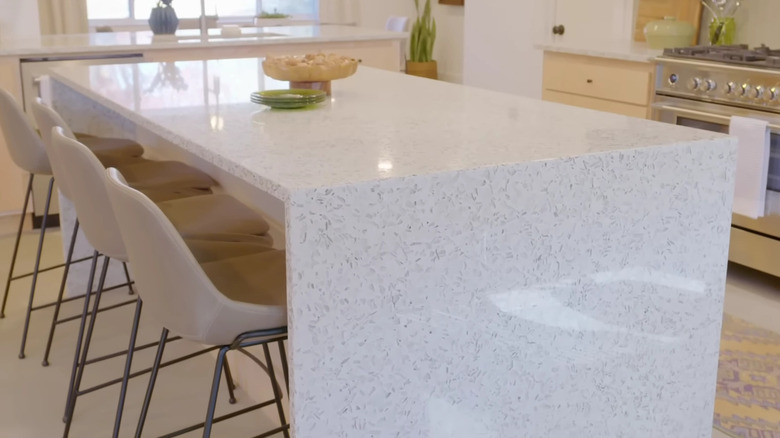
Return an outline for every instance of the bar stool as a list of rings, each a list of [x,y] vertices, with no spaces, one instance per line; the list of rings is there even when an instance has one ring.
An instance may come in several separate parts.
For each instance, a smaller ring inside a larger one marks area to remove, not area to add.
[[[246,411],[276,404],[281,426],[257,436],[263,437],[280,433],[289,438],[289,428],[283,410],[282,399],[268,345],[275,342],[279,346],[285,383],[289,388],[289,375],[283,341],[287,335],[286,280],[285,251],[277,250],[207,263],[198,263],[171,223],[154,203],[141,193],[127,186],[118,170],[109,168],[106,186],[139,289],[139,295],[154,318],[164,326],[136,431],[136,438],[141,436],[149,407],[169,330],[185,339],[219,348],[205,422],[165,435],[173,436],[203,427],[203,437],[210,437],[213,423],[232,417],[235,413],[215,418],[215,405],[226,354],[229,350],[237,350],[253,358],[245,348],[262,344],[266,364],[254,359],[269,374],[275,398],[246,409]],[[133,359],[128,354],[126,370]]]
[[[155,165],[158,172],[175,174],[181,166],[175,162],[157,162],[144,160],[120,167],[121,169],[144,174],[135,178],[139,182],[133,186],[141,189],[161,205],[185,234],[197,233],[200,240],[224,241],[229,240],[236,240],[236,236],[229,236],[224,233],[247,234],[263,236],[260,240],[267,241],[270,247],[272,240],[267,234],[270,226],[264,219],[228,195],[212,195],[203,199],[204,193],[211,193],[210,189],[205,190],[181,185],[176,181],[161,181],[148,169]],[[74,134],[55,110],[38,99],[32,105],[32,112],[41,130],[41,137],[50,157],[55,153],[51,151],[51,132],[54,127],[60,126],[67,137],[73,138]],[[42,365],[47,367],[56,325],[77,319],[75,316],[59,320],[60,305],[67,300],[62,300],[67,274],[67,270],[63,276],[51,323]],[[60,188],[66,198],[73,199],[64,181],[60,181]],[[51,159],[56,174],[65,175],[64,168],[56,173],[57,160]],[[71,247],[75,244],[76,228],[71,239]],[[230,214],[230,220],[225,221],[224,214]],[[211,237],[205,234],[215,232],[220,233]],[[177,168],[171,169],[172,163],[176,163]],[[142,172],[138,172],[137,168],[146,168]],[[100,164],[105,165],[104,160],[100,160]],[[112,139],[116,142],[123,141],[119,139]],[[149,180],[157,182],[150,185]],[[159,163],[163,163],[163,167],[159,168]],[[243,236],[239,240],[247,240]],[[77,220],[74,228],[79,225]],[[185,181],[190,184],[195,181]],[[176,202],[163,202],[170,200]]]
[[[65,420],[66,424],[65,437],[68,434],[78,396],[123,381],[118,378],[85,390],[80,388],[85,366],[96,361],[126,353],[132,356],[135,346],[126,351],[88,360],[89,347],[97,318],[106,272],[108,260],[113,259],[127,261],[123,243],[108,198],[105,183],[105,169],[90,150],[75,140],[66,136],[62,127],[53,129],[52,142],[48,148],[55,175],[65,183],[86,237],[92,246],[106,257],[102,268],[89,323],[84,337],[90,297],[85,298],[66,406]],[[171,221],[176,222],[180,232],[187,230],[185,239],[199,259],[205,262],[241,255],[270,251],[272,241],[269,236],[261,234],[242,234],[236,230],[267,231],[268,225],[261,217],[234,199],[232,206],[225,200],[232,199],[227,195],[205,195],[163,202]],[[210,212],[211,217],[218,215],[222,216],[221,222],[198,220],[198,211],[209,217],[207,205],[218,210]],[[258,222],[252,227],[249,217],[252,213]],[[232,384],[230,384],[231,400],[234,400]],[[140,318],[140,306],[135,311]],[[138,322],[136,318],[133,325],[137,329]]]
[[[20,221],[18,227],[6,285],[0,310],[0,318],[4,318],[7,301],[12,281],[32,276],[32,279],[19,357],[25,358],[25,347],[31,312],[48,306],[33,307],[33,300],[39,273],[66,266],[65,263],[41,269],[40,260],[45,236],[54,181],[51,168],[40,138],[36,133],[23,111],[9,92],[0,88],[0,125],[11,157],[15,164],[29,174]],[[22,275],[14,276],[19,246],[29,200],[32,193],[32,186],[35,175],[50,176],[48,189],[33,271]],[[125,162],[134,160],[143,153],[143,149],[127,142],[121,143],[116,141],[104,143],[97,137],[93,137],[91,141],[94,147],[101,151],[102,156],[111,157],[106,161],[120,165]]]

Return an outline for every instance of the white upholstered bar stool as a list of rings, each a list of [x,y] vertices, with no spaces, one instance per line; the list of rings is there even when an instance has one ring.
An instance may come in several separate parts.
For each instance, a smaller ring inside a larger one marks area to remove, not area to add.
[[[40,138],[19,105],[11,94],[0,88],[0,126],[11,157],[15,164],[29,174],[28,182],[24,195],[24,200],[10,264],[0,311],[0,318],[4,318],[7,300],[12,281],[27,277],[32,277],[19,357],[24,359],[27,334],[32,311],[50,306],[48,305],[33,307],[33,301],[39,273],[66,266],[59,265],[41,269],[40,264],[41,253],[45,236],[54,181],[50,164]],[[35,175],[50,177],[33,272],[21,275],[14,275],[22,231]],[[143,149],[126,141],[121,142],[113,138],[104,143],[97,137],[90,137],[91,144],[109,164],[118,165],[135,160],[143,153]]]
[[[210,398],[204,422],[166,435],[173,436],[203,427],[203,437],[210,437],[213,423],[232,417],[235,413],[215,418],[215,405],[226,353],[230,350],[237,350],[253,358],[266,371],[271,381],[275,398],[251,407],[255,410],[275,403],[281,426],[256,436],[263,437],[280,433],[289,438],[289,428],[283,411],[282,392],[278,384],[268,344],[273,342],[279,345],[285,383],[289,381],[284,342],[287,334],[286,281],[285,251],[277,250],[207,263],[198,262],[170,221],[156,205],[142,193],[127,186],[116,169],[109,169],[107,187],[109,195],[137,284],[140,298],[145,304],[147,311],[164,327],[149,382],[136,433],[137,438],[141,436],[169,331],[191,341],[219,347]],[[265,358],[265,365],[245,348],[262,344]]]
[[[98,314],[108,263],[112,259],[127,261],[125,250],[106,190],[105,179],[105,169],[97,159],[86,147],[75,140],[66,136],[62,128],[55,128],[48,148],[55,175],[59,180],[64,181],[80,222],[84,234],[91,245],[105,257],[100,275],[88,326],[84,335],[91,298],[86,294],[71,376],[65,414],[65,437],[69,432],[77,398],[85,393],[123,381],[120,377],[88,389],[80,389],[86,364],[125,353],[115,353],[99,358],[88,359],[89,348]],[[271,251],[268,236],[242,235],[232,233],[218,234],[222,230],[213,226],[201,228],[206,234],[205,238],[191,234],[186,239],[199,259],[206,262],[242,255]],[[140,302],[136,302],[137,306],[132,332],[133,346],[126,352],[130,362],[135,349],[134,341],[140,315]],[[189,225],[187,215],[177,213],[175,220],[194,231],[196,227]],[[223,229],[231,230],[229,211],[223,211],[227,216],[223,221]],[[169,211],[175,210],[175,201],[165,201]],[[201,202],[220,197],[216,195],[204,195]],[[189,206],[195,198],[186,198],[179,201]],[[125,382],[121,391],[123,404]],[[232,386],[228,385],[233,399]],[[93,259],[93,269],[97,262]],[[217,242],[218,237],[225,240]]]
[[[207,233],[222,233],[227,230],[252,234],[265,235],[269,228],[267,222],[229,197],[219,195],[204,202],[204,198],[181,202],[164,204],[182,227],[184,232],[197,232],[202,240],[208,239]],[[60,168],[58,160],[54,159],[55,154],[51,146],[51,138],[53,127],[60,126],[67,137],[73,138],[74,134],[55,110],[39,99],[32,103],[31,111],[41,129],[41,137],[48,156],[50,165],[58,176],[60,192],[68,199],[74,198],[67,185],[67,168]],[[63,299],[70,264],[79,228],[79,221],[75,220],[59,291],[56,299],[42,363],[43,367],[49,365],[49,357],[57,325],[78,319],[74,316],[59,319],[60,309],[63,302],[81,298],[80,296]],[[204,195],[212,191],[208,189],[189,187],[186,183],[182,184],[175,180],[161,181],[159,185],[150,185],[141,178],[141,184],[148,188],[144,191],[157,201],[173,200]],[[122,169],[126,168],[149,167],[148,160],[134,161],[127,166],[117,165]],[[219,210],[237,215],[234,219],[227,221],[223,218],[214,217]],[[158,171],[170,170],[173,174],[180,168],[179,164],[163,164],[162,168],[158,167]],[[230,236],[219,235],[210,239],[220,241],[230,240]],[[125,141],[120,139],[106,139],[116,144]],[[201,180],[200,172],[195,172],[196,180]],[[125,266],[125,273],[129,285],[130,278]],[[98,160],[102,166],[106,166],[106,160]],[[270,245],[270,237],[264,237]],[[87,147],[91,152],[95,149]]]

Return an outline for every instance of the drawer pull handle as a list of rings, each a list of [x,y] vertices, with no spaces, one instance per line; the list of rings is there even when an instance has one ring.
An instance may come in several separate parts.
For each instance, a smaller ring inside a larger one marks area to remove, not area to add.
[[[593,82],[593,80],[592,79],[588,79],[585,81],[589,84],[592,84]]]

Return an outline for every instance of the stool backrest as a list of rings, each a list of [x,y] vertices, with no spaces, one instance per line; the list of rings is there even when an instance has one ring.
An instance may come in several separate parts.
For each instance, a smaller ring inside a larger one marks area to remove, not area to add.
[[[36,98],[31,107],[31,111],[40,131],[40,136],[51,166],[54,175],[58,183],[59,189],[65,197],[72,200],[72,196],[67,185],[67,180],[64,176],[68,171],[60,166],[62,160],[56,159],[56,153],[53,149],[52,144],[52,132],[55,127],[61,127],[65,136],[72,139],[76,138],[65,122],[56,111],[44,103],[40,98]]]
[[[59,181],[64,181],[70,192],[69,199],[73,202],[81,228],[90,244],[97,250],[107,256],[123,261],[127,261],[126,251],[107,193],[105,183],[105,169],[95,155],[85,146],[76,140],[66,137],[63,127],[55,127],[52,131],[52,150],[54,154],[53,160],[58,161],[59,165],[55,167],[55,172],[59,169],[67,169],[66,173],[54,176]]]
[[[45,175],[51,175],[52,173],[48,158],[41,139],[25,115],[22,108],[8,91],[0,88],[0,126],[8,148],[10,156],[16,165],[29,173]]]
[[[175,228],[157,206],[144,194],[128,186],[117,169],[111,167],[107,172],[106,186],[128,255],[139,294],[144,302],[144,313],[150,313],[161,324],[176,334],[193,341],[203,341],[221,307],[230,305],[229,299],[220,293],[207,276]]]

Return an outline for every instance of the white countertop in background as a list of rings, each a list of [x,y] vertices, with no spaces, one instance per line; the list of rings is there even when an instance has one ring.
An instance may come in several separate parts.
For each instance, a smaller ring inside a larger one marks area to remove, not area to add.
[[[72,35],[49,35],[32,38],[0,41],[0,56],[17,56],[24,57],[47,56],[93,53],[130,52],[143,52],[148,50],[201,48],[219,46],[235,46],[304,43],[342,42],[404,39],[409,34],[349,26],[329,25],[320,26],[280,26],[260,28],[242,28],[242,36],[222,36],[219,29],[211,29],[208,37],[201,37],[199,30],[180,30],[174,35],[155,35],[150,31],[76,34]]]
[[[654,58],[662,54],[662,50],[651,49],[644,43],[639,43],[631,41],[602,41],[598,42],[586,41],[568,42],[551,42],[537,43],[534,47],[546,51],[613,59],[638,62],[652,62]]]
[[[315,109],[304,111],[270,111],[248,102],[250,92],[261,89],[286,88],[288,84],[265,77],[259,59],[232,59],[224,60],[153,63],[61,67],[54,70],[54,76],[82,93],[222,169],[249,178],[281,199],[298,189],[347,185],[373,180],[494,167],[523,162],[558,159],[717,138],[721,134],[577,108],[363,67],[353,77],[333,82],[333,100]],[[163,79],[154,86],[155,78]]]

